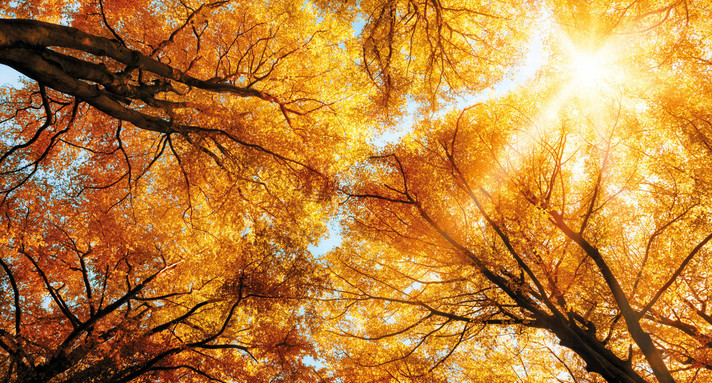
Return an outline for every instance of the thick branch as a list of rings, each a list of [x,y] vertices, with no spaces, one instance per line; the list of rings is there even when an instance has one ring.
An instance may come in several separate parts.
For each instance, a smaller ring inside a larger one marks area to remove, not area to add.
[[[606,283],[609,287],[618,306],[625,320],[631,336],[643,353],[657,379],[663,383],[673,383],[674,380],[663,360],[660,352],[655,346],[649,334],[643,330],[640,325],[638,313],[633,310],[621,286],[601,254],[598,249],[593,246],[578,233],[573,231],[565,222],[561,214],[554,212],[549,212],[552,217],[552,221],[563,233],[581,247],[590,258],[594,260]]]
[[[21,313],[20,298],[19,290],[16,281],[12,272],[6,262],[0,257],[0,264],[9,278],[11,286],[13,290],[14,297],[15,315],[15,335],[20,336]]]

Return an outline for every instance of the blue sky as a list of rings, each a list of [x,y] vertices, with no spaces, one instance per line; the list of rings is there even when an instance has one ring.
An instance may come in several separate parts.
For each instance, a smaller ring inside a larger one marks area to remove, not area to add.
[[[0,65],[0,85],[8,85],[15,86],[19,85],[19,81],[21,74],[13,69],[9,67],[4,65]]]

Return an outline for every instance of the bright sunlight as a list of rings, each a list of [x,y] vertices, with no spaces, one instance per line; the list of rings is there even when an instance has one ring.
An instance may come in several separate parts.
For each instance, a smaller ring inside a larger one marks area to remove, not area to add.
[[[573,52],[571,64],[571,69],[573,73],[572,78],[572,82],[577,86],[585,88],[591,88],[603,83],[610,77],[609,69],[609,65],[603,52],[590,53],[588,52]]]
[[[594,91],[599,92],[603,91],[607,88],[620,84],[624,81],[624,71],[620,64],[621,60],[621,49],[614,44],[609,43],[596,50],[583,49],[576,46],[569,41],[565,41],[563,44],[568,61],[568,68],[571,74],[569,86],[576,90],[588,92]]]

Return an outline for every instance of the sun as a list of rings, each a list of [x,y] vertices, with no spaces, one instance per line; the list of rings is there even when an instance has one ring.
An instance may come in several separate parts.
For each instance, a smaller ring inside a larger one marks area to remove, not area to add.
[[[594,92],[599,93],[618,85],[624,80],[624,69],[620,64],[620,56],[618,51],[611,46],[606,46],[594,51],[573,47],[569,47],[567,54],[568,68],[570,75],[569,86],[576,90],[587,92]]]
[[[599,41],[580,41],[574,40],[562,30],[557,30],[557,38],[561,56],[563,60],[564,69],[568,76],[568,86],[574,93],[587,92],[599,93],[608,91],[627,81],[625,77],[626,69],[623,64],[626,55],[627,45],[623,39],[610,37]]]
[[[585,52],[577,51],[571,53],[570,69],[572,73],[572,81],[575,86],[586,88],[592,88],[603,84],[611,79],[611,73],[609,73],[610,65],[604,56],[603,52]]]

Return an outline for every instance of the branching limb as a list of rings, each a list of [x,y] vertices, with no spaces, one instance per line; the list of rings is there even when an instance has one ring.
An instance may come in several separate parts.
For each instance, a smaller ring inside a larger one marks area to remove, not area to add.
[[[13,291],[15,312],[15,335],[20,337],[21,331],[21,314],[20,295],[16,280],[12,271],[7,263],[0,257],[0,264],[8,277]]]

